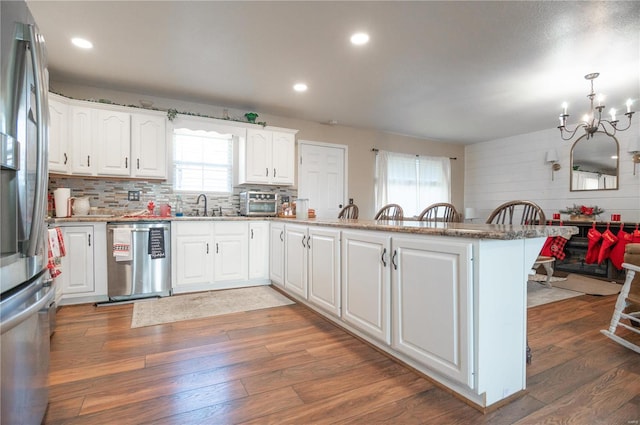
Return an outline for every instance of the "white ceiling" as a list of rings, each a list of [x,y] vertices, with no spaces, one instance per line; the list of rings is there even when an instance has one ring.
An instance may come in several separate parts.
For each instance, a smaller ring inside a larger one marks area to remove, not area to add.
[[[607,94],[606,104],[622,110],[627,97],[635,100],[634,110],[640,110],[640,2],[561,2],[557,1],[469,2],[418,2],[304,1],[296,2],[198,1],[27,1],[47,42],[51,79],[95,86],[322,122],[337,120],[339,124],[411,135],[426,139],[458,143],[472,143],[556,127],[562,101],[569,101],[570,124],[587,112],[589,84],[582,76],[593,71],[602,74],[595,82],[596,91]],[[367,46],[354,47],[348,41],[354,31],[367,31],[372,39]],[[89,38],[96,46],[90,51],[80,51],[69,44],[73,36]],[[295,93],[291,86],[300,80],[309,85],[307,93]]]

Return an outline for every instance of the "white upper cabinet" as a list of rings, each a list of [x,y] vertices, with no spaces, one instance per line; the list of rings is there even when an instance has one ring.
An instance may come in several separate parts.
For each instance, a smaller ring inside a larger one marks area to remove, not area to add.
[[[273,139],[272,150],[272,163],[273,173],[271,182],[275,184],[289,185],[294,183],[295,155],[295,135],[290,133],[280,132],[274,131],[272,135]]]
[[[133,108],[67,99],[51,94],[50,103],[50,151],[49,168],[51,172],[81,175],[166,179],[167,167],[166,116],[162,113],[152,111],[135,113]]]
[[[95,174],[96,166],[96,159],[93,153],[93,137],[92,110],[87,107],[73,105],[69,109],[70,114],[69,127],[69,137],[71,152],[71,165],[70,170],[72,174],[90,175]]]
[[[69,135],[68,130],[69,108],[67,104],[62,101],[55,95],[51,95],[49,101],[49,172],[68,173],[70,162],[68,144]]]
[[[265,129],[258,129],[248,128],[246,140],[240,140],[239,159],[239,174],[238,178],[239,184],[249,183],[283,185],[294,185],[295,153],[295,131],[276,131]]]
[[[139,114],[132,114],[131,131],[131,140],[132,156],[131,175],[134,177],[157,178],[163,179],[166,178],[167,163],[166,120],[164,116],[158,116]]]
[[[131,142],[131,117],[129,113],[120,112],[108,110],[94,110],[96,116],[95,121],[96,125],[94,139],[94,153],[97,157],[97,175],[123,176],[129,176],[131,166],[130,162]]]

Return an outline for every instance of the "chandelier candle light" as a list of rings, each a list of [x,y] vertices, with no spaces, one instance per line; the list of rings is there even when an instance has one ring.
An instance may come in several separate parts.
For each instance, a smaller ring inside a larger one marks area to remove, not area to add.
[[[596,96],[593,85],[593,80],[599,76],[599,73],[590,73],[583,77],[591,82],[591,91],[587,96],[590,102],[590,112],[584,116],[581,122],[572,130],[566,129],[566,122],[569,115],[567,112],[568,105],[566,101],[562,105],[562,113],[559,117],[560,123],[559,128],[563,140],[570,140],[576,133],[578,129],[583,128],[587,134],[587,138],[592,137],[594,133],[600,129],[610,136],[613,136],[618,131],[624,131],[630,128],[632,115],[635,113],[631,111],[632,100],[628,99],[626,103],[626,112],[625,114],[628,118],[628,125],[624,128],[617,128],[618,121],[616,118],[617,111],[613,108],[610,110],[611,120],[602,119],[602,112],[605,108],[603,95],[599,95],[597,99],[598,105],[594,107],[594,100]]]

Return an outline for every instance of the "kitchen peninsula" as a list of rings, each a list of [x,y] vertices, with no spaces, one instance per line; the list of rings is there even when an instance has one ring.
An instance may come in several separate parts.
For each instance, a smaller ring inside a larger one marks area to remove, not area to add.
[[[215,269],[220,263],[216,257],[223,249],[222,242],[229,236],[216,234],[214,224],[234,224],[247,227],[244,233],[247,245],[246,268],[261,258],[268,258],[266,279],[251,281],[248,269],[241,279],[222,282],[212,279],[210,289],[271,283],[281,290],[350,332],[450,389],[481,410],[496,407],[521,394],[526,389],[526,286],[527,276],[547,236],[570,236],[579,230],[571,226],[522,226],[406,221],[341,220],[226,217],[168,217],[172,222],[172,277],[180,276],[180,245],[175,243],[182,225],[199,238],[211,232],[211,250],[203,252],[200,260]],[[132,218],[83,218],[54,219],[58,225],[76,224],[89,220],[99,222],[132,221]],[[262,240],[268,252],[258,250],[252,257],[254,240]],[[164,218],[150,217],[141,220],[158,220]]]

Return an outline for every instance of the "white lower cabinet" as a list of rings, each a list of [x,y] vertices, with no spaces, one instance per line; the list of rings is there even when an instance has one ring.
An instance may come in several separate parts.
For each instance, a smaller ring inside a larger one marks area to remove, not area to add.
[[[268,222],[252,222],[249,223],[249,280],[269,280],[269,241],[270,231]]]
[[[306,300],[311,304],[336,317],[340,317],[341,301],[340,284],[341,280],[340,269],[341,260],[340,255],[340,230],[316,226],[310,226],[294,224],[286,224],[283,231],[279,231],[278,225],[272,227],[271,235],[272,249],[277,250],[272,252],[272,277],[274,274],[273,269],[279,265],[273,263],[280,261],[284,266],[284,284],[280,285],[284,290],[296,297]],[[278,250],[282,248],[284,244],[284,257]],[[284,241],[280,242],[281,234]]]
[[[472,247],[471,243],[436,240],[425,237],[393,237],[391,258],[392,272],[392,324],[392,348],[425,366],[468,386],[473,388],[472,359],[473,310],[472,284]]]
[[[308,258],[308,301],[337,317],[340,317],[341,301],[340,285],[341,280],[340,271],[340,230],[310,226],[308,230],[307,242]]]
[[[106,276],[106,223],[87,224],[83,223],[79,225],[61,225],[66,254],[61,260],[60,269],[62,273],[56,278],[56,283],[61,287],[62,293],[61,304],[69,304],[96,301],[105,301],[107,297]]]
[[[285,242],[284,289],[306,300],[307,297],[307,226],[301,225],[287,224],[285,227],[284,236]]]
[[[284,231],[285,227],[283,223],[274,221],[270,223],[270,232],[269,267],[269,277],[272,283],[280,287],[284,287],[284,238]]]
[[[222,289],[268,283],[268,255],[269,241],[268,222],[232,221],[177,221],[172,222],[172,288],[174,293],[179,293]],[[254,259],[250,265],[250,254]]]
[[[342,234],[342,319],[353,327],[386,344],[390,344],[390,257],[391,236],[381,232],[345,231]]]
[[[214,255],[215,260],[214,265],[214,282],[245,281],[248,279],[248,223],[245,221],[238,222],[215,222],[214,227],[215,252]]]
[[[172,266],[172,288],[174,293],[188,292],[199,290],[206,290],[213,282],[214,277],[213,268],[214,264],[213,255],[214,240],[213,233],[213,222],[172,222],[172,251],[173,255]]]

